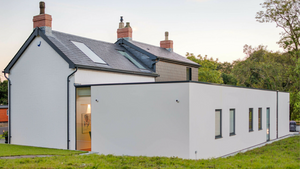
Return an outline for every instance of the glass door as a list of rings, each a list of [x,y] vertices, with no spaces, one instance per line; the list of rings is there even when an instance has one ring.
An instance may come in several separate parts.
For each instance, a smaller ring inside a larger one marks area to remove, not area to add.
[[[270,108],[267,108],[266,113],[266,128],[267,134],[266,132],[267,136],[266,134],[267,141],[270,141]]]
[[[77,88],[76,91],[76,149],[79,150],[87,151],[91,151],[91,92],[90,87],[85,87],[83,88]]]

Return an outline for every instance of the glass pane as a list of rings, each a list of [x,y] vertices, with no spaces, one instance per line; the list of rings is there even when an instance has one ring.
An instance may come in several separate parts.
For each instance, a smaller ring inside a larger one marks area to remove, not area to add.
[[[133,58],[127,53],[123,51],[117,51],[120,53],[133,63],[134,65],[141,69],[147,69],[143,66]]]
[[[251,107],[249,110],[249,131],[252,131],[253,129],[253,110]]]
[[[215,113],[215,136],[220,136],[221,134],[221,129],[220,131],[221,128],[221,124],[220,126],[221,122],[221,114],[219,110],[216,110]]]
[[[258,111],[258,128],[261,129],[262,129],[262,108],[259,108]]]
[[[186,68],[186,80],[191,80],[191,68]]]
[[[234,110],[230,110],[230,133],[234,134],[235,133],[234,128],[234,118],[235,114]]]
[[[81,50],[84,54],[90,58],[93,62],[106,64],[106,62],[105,62],[97,55],[89,48],[84,44],[79,42],[71,41],[75,46]]]
[[[77,146],[76,149],[78,150],[91,151],[91,101],[90,88],[77,88],[76,107],[76,142]]]

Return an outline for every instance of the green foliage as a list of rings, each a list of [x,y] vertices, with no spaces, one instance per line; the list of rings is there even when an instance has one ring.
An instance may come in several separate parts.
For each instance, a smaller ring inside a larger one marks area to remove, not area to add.
[[[289,63],[285,56],[277,52],[272,52],[267,50],[265,46],[260,46],[256,48],[252,48],[251,46],[245,45],[244,47],[244,51],[247,55],[246,60],[237,62],[232,71],[232,73],[238,81],[238,85],[244,86],[248,87],[259,88],[274,90],[286,91],[286,90],[290,83],[290,79],[286,73],[288,69]]]
[[[124,169],[163,168],[167,169],[180,168],[221,168],[219,169],[237,168],[299,168],[299,158],[300,146],[299,142],[300,136],[295,136],[272,143],[260,148],[253,149],[244,153],[240,153],[234,156],[223,158],[200,160],[188,160],[175,157],[168,158],[166,157],[156,157],[134,156],[129,156],[99,155],[95,154],[87,155],[76,155],[78,156],[71,155],[36,158],[10,159],[0,159],[0,168],[74,168],[117,168]]]
[[[8,137],[8,131],[4,131],[6,132],[3,132],[2,137]]]
[[[203,57],[200,55],[196,56],[198,57],[196,58],[193,53],[187,53],[186,55],[188,59],[189,59],[201,65],[201,66],[198,70],[198,81],[216,83],[223,83],[222,76],[221,78],[221,73],[218,69],[217,71],[218,64],[218,60],[219,59],[215,60],[212,58],[208,59],[208,57],[207,56]]]
[[[257,21],[262,23],[267,22],[275,22],[277,26],[283,29],[283,31],[281,34],[281,38],[279,42],[278,43],[282,47],[288,51],[292,53],[289,53],[298,59],[300,55],[299,47],[300,43],[299,37],[300,39],[300,1],[298,0],[267,0],[262,4],[261,4],[264,9],[265,7],[265,11],[263,11],[257,12],[257,16],[256,17]]]
[[[8,103],[8,81],[6,80],[2,82],[0,80],[0,105],[7,105]]]

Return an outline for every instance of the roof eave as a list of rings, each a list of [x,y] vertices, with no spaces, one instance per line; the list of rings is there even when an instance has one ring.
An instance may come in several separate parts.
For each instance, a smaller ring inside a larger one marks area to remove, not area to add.
[[[147,76],[155,77],[159,77],[159,75],[155,73],[151,72],[153,73],[139,72],[126,70],[118,69],[108,68],[100,67],[96,67],[84,65],[79,65],[77,64],[74,66],[80,68],[85,69],[96,70],[105,71],[119,73],[123,73],[136,75]]]
[[[195,63],[195,64],[184,62],[179,61],[165,58],[163,57],[157,57],[161,60],[160,61],[170,62],[168,63],[174,63],[186,66],[196,67],[197,68],[201,67],[201,65]]]

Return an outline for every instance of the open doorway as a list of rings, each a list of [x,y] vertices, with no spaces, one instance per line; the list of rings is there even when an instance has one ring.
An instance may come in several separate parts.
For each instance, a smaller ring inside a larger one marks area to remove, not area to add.
[[[77,88],[76,91],[76,149],[79,150],[87,151],[91,151],[91,92],[90,87],[83,87],[81,88]]]

